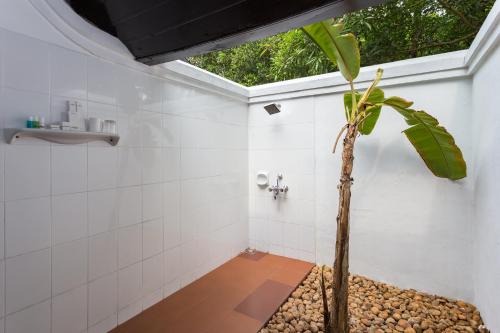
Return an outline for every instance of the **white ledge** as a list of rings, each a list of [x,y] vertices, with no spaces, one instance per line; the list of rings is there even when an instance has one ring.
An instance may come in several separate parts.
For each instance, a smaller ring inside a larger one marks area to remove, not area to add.
[[[5,129],[6,138],[8,143],[12,144],[23,138],[35,138],[54,143],[65,144],[77,144],[86,143],[94,141],[104,141],[115,147],[121,137],[117,134],[98,132],[75,131],[65,130],[36,129],[28,128],[11,128],[9,129]]]
[[[361,68],[360,73],[355,82],[357,87],[363,88],[370,84],[373,80],[377,69],[380,68],[384,69],[384,74],[380,86],[388,86],[400,84],[433,80],[464,76],[468,75],[464,62],[466,51],[458,51],[449,53],[394,62]],[[326,74],[256,86],[249,88],[250,93],[249,102],[254,103],[280,99],[322,94],[345,91],[349,89],[348,85],[346,81],[339,72],[335,72]]]

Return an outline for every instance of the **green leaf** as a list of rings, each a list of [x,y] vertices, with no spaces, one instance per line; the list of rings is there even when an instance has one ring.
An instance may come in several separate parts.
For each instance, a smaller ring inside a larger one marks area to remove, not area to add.
[[[351,114],[352,106],[352,96],[351,92],[348,92],[344,94],[344,105],[346,120],[349,121],[349,115]],[[360,100],[361,96],[361,94],[357,93],[355,94],[356,98],[356,103]]]
[[[408,108],[412,106],[414,102],[408,101],[400,97],[395,96],[387,98],[383,102],[384,104],[389,106],[403,108]]]
[[[379,88],[375,88],[371,93],[368,98],[366,102],[372,104],[376,104],[383,103],[384,101],[384,94],[383,90]]]
[[[379,117],[381,110],[382,106],[380,105],[374,105],[376,106],[371,106],[369,107],[365,110],[366,114],[365,118],[361,123],[358,128],[359,132],[364,135],[370,135],[373,130]]]
[[[359,132],[364,135],[370,134],[373,130],[379,117],[381,109],[381,103],[384,102],[384,91],[378,88],[375,88],[368,97],[366,101],[366,105],[368,105],[365,110],[366,115],[364,116],[366,117],[359,127]],[[352,96],[350,92],[344,94],[344,105],[346,113],[346,119],[349,111],[349,115],[352,108]],[[359,102],[362,96],[360,93],[356,93],[356,102]]]
[[[389,103],[385,100],[384,104],[391,106],[399,113],[404,116],[407,123],[411,126],[403,132],[415,148],[429,169],[435,176],[449,179],[456,180],[466,177],[466,163],[461,152],[460,148],[456,145],[453,137],[444,127],[440,126],[438,120],[427,113],[423,111],[417,111],[407,108],[401,107],[404,105],[411,105],[411,103],[400,98],[391,97]],[[405,104],[400,101],[405,101]]]
[[[326,20],[321,22],[316,23],[303,27],[302,29],[322,50],[332,62],[337,65],[345,79],[351,82],[358,76],[360,67],[360,54],[357,40],[354,35],[350,33],[346,34],[341,34],[344,26],[341,24],[332,25],[332,20]]]

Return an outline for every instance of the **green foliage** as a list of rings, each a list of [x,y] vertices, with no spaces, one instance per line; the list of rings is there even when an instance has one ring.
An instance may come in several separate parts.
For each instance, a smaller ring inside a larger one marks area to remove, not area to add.
[[[354,88],[352,81],[359,72],[359,51],[357,43],[349,38],[340,43],[339,39],[354,35],[341,34],[342,27],[338,25],[332,25],[331,21],[327,20],[304,27],[304,31],[322,50],[333,63],[338,65],[344,77],[350,84],[350,92],[344,94],[344,105],[346,117],[349,126],[356,126],[358,131],[366,136],[372,132],[376,124],[383,106],[390,106],[403,116],[410,127],[403,132],[407,137],[433,174],[437,176],[454,180],[466,177],[466,165],[461,151],[455,143],[454,139],[444,127],[440,126],[438,120],[424,111],[416,111],[410,108],[413,103],[399,97],[391,97],[386,99],[383,91],[376,87],[382,77],[383,71],[379,69],[373,82],[363,94],[358,93]]]
[[[364,66],[464,49],[469,46],[493,4],[495,0],[390,0],[385,4],[344,15],[341,19],[345,25],[345,29],[353,33],[357,37],[361,51],[361,65]],[[203,55],[188,58],[187,61],[197,66],[232,80],[248,86],[332,72],[337,69],[314,43],[310,40],[297,28],[288,32],[226,50],[213,52]]]
[[[360,56],[358,44],[355,36],[351,33],[343,34],[343,24],[331,24],[335,22],[323,21],[306,26],[301,29],[317,44],[328,57],[339,69],[345,79],[351,82],[356,78],[359,73],[360,67]]]
[[[455,140],[444,127],[440,126],[438,120],[427,113],[423,111],[418,111],[396,107],[395,109],[403,115],[406,121],[411,127],[403,131],[425,163],[435,176],[449,179],[456,180],[466,177],[466,163],[459,147],[455,144]]]
[[[365,113],[363,122],[361,120],[358,127],[361,134],[365,135],[369,135],[373,130],[379,117],[381,110],[382,103],[384,102],[384,92],[378,88],[374,88],[367,97]],[[346,111],[346,119],[349,120],[348,116],[352,111],[352,95],[350,92],[344,94],[344,106]],[[361,93],[355,93],[356,99],[356,103],[359,103],[362,97]]]
[[[365,103],[360,105],[362,97],[360,93],[355,92],[356,100],[359,106],[358,128],[360,133],[364,135],[370,134],[373,130],[379,117],[382,106],[387,106],[391,107],[404,117],[406,122],[410,127],[403,132],[419,154],[427,166],[435,176],[449,179],[456,180],[466,177],[466,163],[460,149],[455,143],[454,139],[444,127],[440,126],[438,120],[427,113],[423,111],[416,111],[410,108],[414,103],[396,96],[385,99],[383,90],[375,87],[368,96]],[[347,113],[351,111],[352,99],[351,93],[344,93],[344,106]]]

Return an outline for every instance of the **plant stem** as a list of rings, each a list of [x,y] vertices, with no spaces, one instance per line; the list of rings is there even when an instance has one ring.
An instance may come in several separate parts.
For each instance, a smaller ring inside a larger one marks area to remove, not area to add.
[[[353,124],[357,111],[357,103],[356,96],[353,83],[352,81],[349,81],[351,91],[352,103],[352,107],[350,116],[349,123]]]
[[[354,154],[353,156],[355,142],[358,131],[356,123],[349,126],[343,142],[342,165],[339,189],[339,202],[337,220],[337,227],[335,257],[332,287],[332,304],[330,316],[330,324],[326,332],[331,333],[349,333],[348,305],[348,285],[349,263],[349,226],[350,204],[352,179],[351,177],[353,166]]]

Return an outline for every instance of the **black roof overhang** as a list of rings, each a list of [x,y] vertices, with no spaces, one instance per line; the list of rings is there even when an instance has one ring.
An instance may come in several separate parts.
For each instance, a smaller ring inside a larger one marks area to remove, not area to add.
[[[149,65],[153,65],[208,52],[228,48],[332,17],[337,17],[348,12],[380,4],[386,0],[66,0],[77,13],[101,29],[119,38],[139,61]]]

